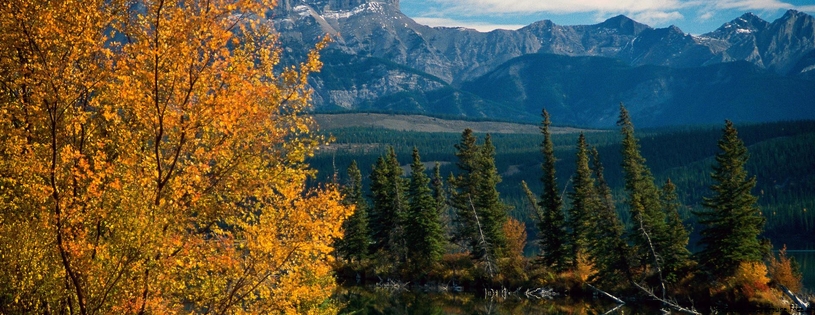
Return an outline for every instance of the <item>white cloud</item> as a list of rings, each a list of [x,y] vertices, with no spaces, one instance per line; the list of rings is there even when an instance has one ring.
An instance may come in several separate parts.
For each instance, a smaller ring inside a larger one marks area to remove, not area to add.
[[[516,0],[512,1],[502,0],[428,0],[442,11],[453,12],[464,15],[509,14],[553,13],[560,14],[599,12],[603,14],[621,14],[635,15],[639,13],[647,14],[659,18],[657,13],[661,13],[662,18],[679,17],[677,10],[695,8],[707,12],[726,9],[766,11],[773,11],[783,9],[796,9],[804,11],[815,11],[815,5],[798,6],[779,0],[634,0]],[[706,18],[703,13],[702,19]]]
[[[800,6],[796,7],[797,10],[807,12],[815,12],[815,5],[803,5],[805,6]]]
[[[755,10],[774,10],[794,8],[795,6],[791,4],[775,0],[720,0],[710,2],[709,5],[719,9]]]
[[[496,24],[477,22],[464,21],[446,18],[426,17],[416,17],[414,19],[417,23],[434,27],[438,26],[453,27],[461,27],[473,29],[482,32],[487,32],[498,29],[512,30],[516,30],[525,26],[526,25],[502,24]]]
[[[703,22],[711,19],[715,16],[714,12],[710,11],[707,11],[703,13],[698,17],[698,20]]]
[[[673,0],[617,0],[613,1],[605,0],[517,0],[513,1],[499,0],[432,0],[439,5],[459,13],[478,14],[495,13],[499,14],[516,13],[527,13],[544,12],[565,14],[569,13],[604,12],[637,12],[674,10],[686,6],[687,1]]]
[[[690,31],[701,32],[698,25],[718,23],[725,11],[728,15],[740,12],[750,11],[763,16],[773,16],[782,10],[793,9],[805,12],[815,12],[815,4],[794,5],[788,2],[813,0],[402,0],[403,4],[409,1],[421,3],[419,10],[413,16],[419,16],[416,20],[424,24],[435,26],[468,27],[481,31],[497,29],[517,29],[523,26],[515,24],[534,16],[548,18],[547,13],[563,17],[573,14],[594,16],[596,22],[600,22],[610,17],[622,14],[630,17],[639,22],[655,27],[664,27],[671,24],[694,23],[695,28],[690,26]]]
[[[667,12],[659,11],[646,11],[633,14],[632,19],[647,25],[660,25],[667,24],[672,21],[681,20],[685,17],[682,14],[676,11]]]

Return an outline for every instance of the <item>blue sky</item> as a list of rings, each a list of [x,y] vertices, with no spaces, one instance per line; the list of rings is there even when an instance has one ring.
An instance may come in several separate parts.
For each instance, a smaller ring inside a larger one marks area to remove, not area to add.
[[[486,31],[498,28],[507,29],[516,29],[540,20],[548,19],[560,25],[575,25],[596,24],[608,18],[621,14],[653,27],[664,27],[675,25],[687,33],[702,34],[713,30],[747,12],[751,12],[770,22],[780,17],[789,9],[793,9],[815,15],[815,0],[400,0],[401,11],[420,23],[433,26],[460,26]]]

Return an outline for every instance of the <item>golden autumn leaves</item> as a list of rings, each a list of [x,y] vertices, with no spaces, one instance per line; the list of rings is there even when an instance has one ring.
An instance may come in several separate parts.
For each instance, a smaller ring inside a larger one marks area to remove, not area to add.
[[[303,161],[324,140],[312,134],[313,120],[302,112],[310,105],[305,76],[321,67],[315,51],[300,66],[274,71],[281,56],[263,16],[275,1],[212,0],[208,1],[39,1],[11,0],[0,4],[0,222],[0,313],[49,313],[108,314],[333,312],[332,305],[324,303],[334,284],[329,267],[332,238],[340,237],[340,222],[351,213],[333,187],[307,191],[304,181],[313,173]]]

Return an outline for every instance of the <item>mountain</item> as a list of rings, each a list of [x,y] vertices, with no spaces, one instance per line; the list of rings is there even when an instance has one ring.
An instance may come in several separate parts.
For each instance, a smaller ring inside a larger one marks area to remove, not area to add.
[[[481,78],[465,84],[462,89],[495,103],[514,104],[527,112],[529,117],[535,117],[544,106],[560,124],[599,128],[613,127],[616,123],[619,103],[625,104],[638,126],[655,127],[670,125],[720,124],[726,119],[737,121],[778,121],[796,119],[815,119],[811,100],[815,99],[815,82],[771,73],[745,61],[739,61],[692,68],[674,68],[662,66],[631,66],[617,59],[598,57],[573,57],[545,54],[532,54],[513,59]]]
[[[400,12],[398,0],[281,0],[271,17],[287,56],[303,56],[319,39],[328,34],[334,41],[323,51],[324,69],[310,79],[317,111],[381,111],[438,114],[525,121],[535,121],[542,106],[556,99],[526,99],[522,105],[484,93],[495,89],[472,90],[472,86],[500,77],[496,69],[519,69],[515,58],[529,55],[548,54],[567,58],[604,57],[630,69],[625,71],[648,73],[653,76],[666,75],[670,77],[649,77],[653,82],[690,82],[692,76],[685,73],[704,73],[714,66],[734,63],[739,65],[719,67],[716,71],[737,71],[721,75],[733,78],[743,70],[754,74],[755,86],[792,86],[811,90],[815,60],[815,18],[800,12],[790,11],[776,21],[767,22],[751,14],[746,14],[709,33],[693,37],[676,27],[655,29],[620,15],[594,25],[561,26],[547,20],[537,22],[515,31],[499,30],[485,33],[463,28],[430,27],[419,24]],[[615,111],[619,101],[636,102],[638,97],[618,98],[635,92],[631,90],[612,90],[586,85],[574,87],[573,100],[560,102],[565,106],[577,106],[569,110],[577,114],[599,106],[605,111]],[[675,91],[661,89],[673,86],[660,83],[650,87],[647,93],[639,98],[651,101],[647,107],[670,113],[681,100]],[[621,78],[595,71],[578,74],[605,77],[604,85],[626,87],[630,82],[619,82]],[[574,100],[599,90],[606,92],[606,102],[587,107],[594,99]],[[734,91],[739,89],[714,82],[717,77],[693,77],[702,81],[694,83]],[[725,107],[738,111],[732,115],[766,120],[771,116],[741,115],[742,108],[728,102]],[[526,82],[543,81],[533,72],[524,72],[528,78],[502,76]],[[557,80],[582,81],[577,73],[566,71]],[[782,97],[790,102],[779,106],[797,106],[811,100]],[[670,102],[657,102],[657,95],[675,95]],[[604,125],[598,121],[587,121],[592,126]],[[653,73],[649,72],[654,66],[665,67]],[[509,83],[492,81],[496,86]],[[794,115],[779,118],[790,119],[799,117]],[[685,75],[678,81],[672,76]],[[694,121],[690,118],[676,121]]]

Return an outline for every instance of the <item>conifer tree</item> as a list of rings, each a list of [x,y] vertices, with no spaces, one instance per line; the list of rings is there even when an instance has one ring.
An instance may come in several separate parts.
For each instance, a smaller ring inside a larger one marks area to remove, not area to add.
[[[592,160],[592,171],[597,181],[596,192],[599,199],[598,207],[595,213],[595,219],[597,223],[591,234],[592,240],[589,244],[589,252],[597,272],[592,280],[605,284],[613,285],[618,284],[626,280],[631,280],[630,265],[629,258],[631,251],[624,239],[625,229],[617,214],[610,189],[604,177],[604,168],[597,149],[593,148],[591,152]]]
[[[453,240],[468,246],[474,259],[498,259],[501,255],[506,243],[502,228],[503,224],[506,220],[506,213],[507,207],[500,201],[500,197],[495,187],[501,180],[494,163],[494,148],[488,135],[483,146],[477,145],[475,137],[470,129],[463,131],[461,142],[456,145],[458,161],[457,165],[462,172],[455,177],[451,177],[450,182],[452,187],[450,204],[456,210],[456,231]]]
[[[625,189],[628,195],[627,202],[632,223],[628,236],[635,247],[637,263],[654,266],[654,262],[664,258],[671,242],[665,217],[660,200],[659,192],[652,175],[640,153],[638,141],[634,134],[634,126],[626,109],[621,103],[620,108],[620,117],[617,124],[621,127],[621,133],[623,137],[622,144],[623,167],[625,183]],[[653,257],[655,252],[658,257]]]
[[[450,199],[450,206],[454,209],[455,213],[454,223],[455,227],[452,238],[453,242],[471,249],[479,242],[479,233],[474,212],[477,184],[480,180],[477,164],[477,161],[481,152],[476,139],[471,129],[465,129],[462,134],[460,142],[455,145],[456,151],[455,155],[458,159],[456,164],[461,173],[450,176],[449,182],[451,186]]]
[[[496,259],[500,258],[504,256],[507,243],[506,236],[503,229],[504,224],[507,220],[507,213],[509,207],[500,200],[500,196],[496,186],[501,182],[501,178],[498,173],[495,164],[495,148],[492,143],[491,136],[487,133],[484,143],[481,147],[481,152],[478,165],[481,179],[478,183],[476,207],[479,217],[483,232],[491,246],[487,249],[490,255]]]
[[[541,260],[543,264],[558,271],[566,270],[570,265],[568,243],[565,228],[565,217],[562,208],[562,202],[556,182],[554,147],[551,137],[550,127],[551,123],[548,112],[543,110],[543,120],[541,129],[544,139],[542,146],[544,160],[542,167],[544,174],[542,178],[543,190],[539,204],[543,214],[537,225],[540,233],[540,242],[542,253]]]
[[[589,165],[589,156],[585,136],[581,133],[578,139],[576,161],[576,171],[573,178],[574,186],[573,190],[568,194],[571,204],[569,211],[568,225],[570,236],[569,242],[571,251],[572,266],[576,269],[578,261],[578,257],[586,252],[586,248],[590,239],[589,233],[594,227],[595,220],[594,215],[599,205],[597,196],[595,192],[595,183]]]
[[[433,196],[433,192],[429,186],[430,180],[425,173],[425,167],[421,161],[418,149],[414,147],[410,181],[408,191],[408,209],[405,222],[405,239],[407,247],[407,256],[413,269],[418,271],[428,269],[432,264],[440,259],[443,253],[444,235],[439,220],[438,206]]]
[[[353,214],[343,223],[344,235],[343,239],[337,241],[337,250],[342,257],[349,260],[355,260],[360,261],[367,258],[369,245],[371,240],[369,235],[367,211],[368,207],[367,201],[364,199],[362,191],[362,176],[355,160],[353,160],[347,170],[349,178],[347,185],[343,189],[343,193],[345,197],[344,204],[356,206]]]
[[[450,232],[449,227],[451,216],[447,213],[448,209],[447,202],[447,195],[445,190],[443,178],[440,173],[441,166],[439,162],[436,162],[433,169],[433,176],[431,180],[431,186],[433,193],[433,198],[435,202],[436,210],[441,222],[445,237],[445,243],[448,238],[449,240]]]
[[[698,254],[699,262],[705,270],[720,277],[732,275],[741,262],[760,262],[765,251],[758,238],[762,231],[765,220],[756,204],[758,197],[751,194],[751,190],[756,186],[755,176],[749,178],[745,168],[748,158],[748,152],[731,121],[726,121],[722,137],[718,142],[719,151],[711,176],[715,183],[711,187],[713,196],[704,198],[703,205],[707,210],[693,212],[698,218],[698,222],[702,225],[700,245],[705,247]]]
[[[683,223],[679,213],[680,204],[675,190],[676,187],[669,178],[662,187],[661,194],[661,201],[663,205],[663,209],[666,216],[669,236],[671,243],[667,244],[668,248],[665,252],[663,268],[664,269],[665,279],[669,282],[673,282],[677,281],[680,274],[678,273],[680,268],[687,265],[690,253],[687,249],[687,245],[689,237],[688,232]]]
[[[390,253],[397,254],[404,249],[401,234],[403,230],[402,225],[405,210],[404,190],[407,185],[403,176],[403,171],[399,164],[393,147],[389,147],[387,155],[379,157],[370,176],[373,207],[370,217],[370,225],[373,244],[371,250],[373,252],[383,250]],[[396,257],[403,258],[400,254]]]

